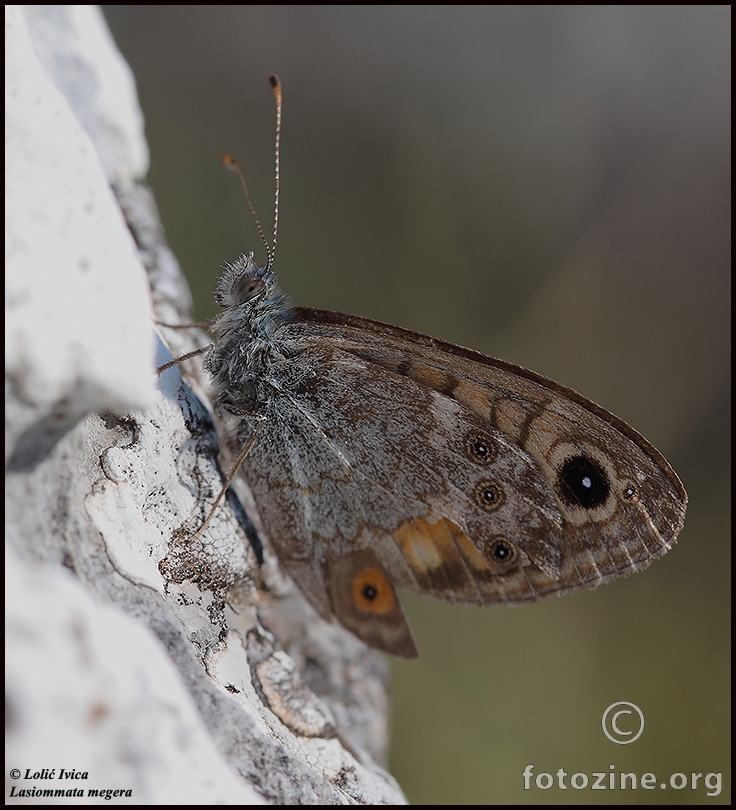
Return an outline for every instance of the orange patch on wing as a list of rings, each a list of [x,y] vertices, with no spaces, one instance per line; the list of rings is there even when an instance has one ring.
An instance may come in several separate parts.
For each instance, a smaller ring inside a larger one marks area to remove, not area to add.
[[[355,573],[352,584],[352,594],[354,602],[361,610],[381,615],[385,615],[393,610],[395,603],[395,597],[392,587],[382,572],[376,566],[369,566]]]
[[[482,572],[491,571],[491,567],[483,555],[469,538],[464,533],[460,532],[455,538],[463,556],[468,563],[475,571]]]
[[[393,535],[413,571],[421,574],[425,574],[437,569],[457,556],[457,551],[450,528],[451,522],[444,518],[433,523],[421,518],[403,522]]]
[[[470,538],[452,521],[443,516],[434,521],[420,518],[404,522],[393,535],[411,568],[418,574],[426,574],[449,564],[462,564],[463,559],[468,562],[473,569],[479,571],[489,570],[489,565]]]
[[[482,603],[493,576],[492,568],[472,541],[454,522],[445,517],[430,514],[429,518],[408,521],[401,525],[393,536],[415,576],[420,590],[440,597],[462,602]]]
[[[506,576],[507,571],[497,571],[495,566],[457,524],[445,517],[432,514],[427,518],[418,518],[404,523],[392,534],[416,578],[418,589],[424,592],[454,601],[481,604],[493,604],[508,601],[504,588],[498,584],[499,576]]]

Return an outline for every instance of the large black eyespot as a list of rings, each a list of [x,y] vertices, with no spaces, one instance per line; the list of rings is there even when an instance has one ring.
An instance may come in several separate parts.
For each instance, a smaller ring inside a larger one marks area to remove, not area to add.
[[[556,482],[558,495],[570,506],[581,507],[588,509],[602,505],[607,501],[610,491],[610,483],[607,473],[599,463],[587,455],[579,455],[567,459],[558,473]]]
[[[474,498],[477,504],[486,511],[491,512],[496,511],[505,501],[504,491],[497,482],[490,480],[486,480],[477,484],[474,490]]]
[[[466,453],[470,459],[482,464],[487,464],[492,462],[497,456],[497,448],[495,442],[489,437],[483,433],[479,432],[471,432],[465,438],[464,444]]]
[[[505,537],[500,536],[488,542],[485,550],[488,557],[491,561],[500,565],[506,565],[515,562],[518,557],[518,553],[515,545]]]

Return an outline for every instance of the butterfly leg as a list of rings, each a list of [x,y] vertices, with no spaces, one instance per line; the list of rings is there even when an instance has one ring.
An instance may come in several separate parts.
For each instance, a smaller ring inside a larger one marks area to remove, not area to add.
[[[231,470],[227,475],[222,487],[203,524],[190,539],[190,541],[197,539],[204,533],[221,501],[226,495],[234,478],[237,473],[239,468],[250,451],[254,443],[260,432],[263,423],[266,419],[262,415],[254,414],[250,415],[259,417],[260,423],[247,443],[238,456]],[[253,546],[253,539],[246,529],[246,533]],[[258,538],[258,544],[260,547],[260,538]],[[255,549],[258,556],[258,551]]]
[[[164,371],[186,360],[208,351],[211,347],[212,343],[207,346],[193,351],[192,351],[170,361],[156,368],[158,376]]]
[[[164,322],[156,321],[154,325],[169,329],[189,329],[196,328],[208,330],[211,324],[211,321],[196,322],[181,324],[169,324]]]

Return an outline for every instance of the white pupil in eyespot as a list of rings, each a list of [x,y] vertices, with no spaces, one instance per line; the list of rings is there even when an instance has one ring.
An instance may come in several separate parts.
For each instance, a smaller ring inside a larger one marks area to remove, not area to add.
[[[591,488],[592,486],[592,482],[590,478],[586,476],[582,480],[582,485],[587,488]]]

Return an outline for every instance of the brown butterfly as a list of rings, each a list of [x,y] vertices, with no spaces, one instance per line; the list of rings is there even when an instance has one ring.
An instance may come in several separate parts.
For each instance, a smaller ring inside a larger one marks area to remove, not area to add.
[[[404,587],[451,601],[480,604],[517,603],[586,588],[641,569],[670,549],[683,525],[688,495],[665,458],[629,425],[572,390],[524,368],[417,333],[354,316],[288,306],[272,271],[273,249],[266,242],[270,258],[264,268],[245,255],[226,268],[215,293],[222,311],[210,327],[214,337],[204,365],[213,377],[215,411],[222,416],[229,443],[252,492],[262,525],[283,566],[323,618],[334,618],[369,645],[406,658],[418,653],[395,590]],[[277,212],[278,208],[278,134],[280,130],[280,83],[271,77],[277,101]]]

